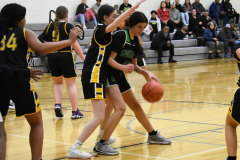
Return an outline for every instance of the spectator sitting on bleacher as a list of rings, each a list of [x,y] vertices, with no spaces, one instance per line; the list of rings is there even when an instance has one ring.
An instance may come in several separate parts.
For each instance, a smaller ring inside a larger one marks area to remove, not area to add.
[[[118,10],[120,10],[120,14],[124,13],[126,11],[132,7],[132,5],[128,3],[128,0],[124,0],[124,3],[120,5],[120,9]]]
[[[235,45],[235,38],[234,40],[231,36],[230,28],[230,24],[226,24],[226,27],[222,28],[218,35],[219,40],[223,42],[224,43],[224,47],[225,57],[229,58],[230,56],[228,54],[229,50],[228,48],[230,45],[231,49],[231,54],[233,50],[233,48]]]
[[[219,18],[224,19],[224,24],[227,24],[228,22],[228,20],[226,12],[224,11],[222,6],[219,2],[219,0],[214,0],[216,1],[212,3],[209,10],[209,15],[210,17],[215,19],[218,26],[219,26]]]
[[[203,35],[204,29],[203,31],[202,21],[201,23],[199,15],[196,14],[196,10],[194,8],[192,11],[192,15],[190,15],[189,20],[189,30],[193,32],[199,40]]]
[[[165,0],[166,6],[166,8],[170,9],[171,7],[171,5],[170,0]]]
[[[178,29],[174,35],[173,40],[185,40],[190,39],[187,37],[191,36],[189,35],[193,33],[192,32],[188,32],[188,27],[187,26],[183,26],[183,28],[182,29]]]
[[[163,57],[163,52],[161,51],[167,51],[168,49],[170,53],[169,62],[170,63],[176,63],[177,61],[173,59],[174,53],[174,45],[172,44],[171,43],[169,32],[169,28],[168,26],[164,26],[163,30],[157,33],[154,37],[152,43],[151,41],[151,45],[150,49],[153,50],[159,51],[158,52],[158,59],[157,63],[159,64],[163,64],[161,57]]]
[[[167,26],[169,27],[170,31],[170,33],[174,32],[174,23],[171,19],[171,13],[169,9],[167,7],[166,9],[166,4],[163,0],[160,5],[160,7],[157,11],[158,18],[160,19],[161,23],[161,27],[164,28],[164,26],[168,25]]]
[[[175,6],[174,1],[171,5],[171,10],[170,8],[171,15],[171,19],[174,23],[174,27],[175,26],[179,29],[183,27],[183,22],[181,20],[179,10],[175,8]]]
[[[221,3],[224,10],[227,14],[228,16],[228,20],[230,20],[232,18],[236,17],[236,24],[238,24],[239,20],[239,13],[236,12],[234,8],[233,9],[231,2],[230,4],[230,0],[226,0],[226,2],[224,2],[224,0],[222,0],[222,2]]]
[[[208,25],[209,22],[213,20],[209,17],[209,13],[208,10],[205,10],[203,15],[200,17],[200,21],[202,22],[202,27],[204,27],[206,29]]]
[[[92,9],[96,16],[97,18],[97,15],[98,11],[101,6],[101,0],[96,0],[96,2],[92,7]]]
[[[157,13],[154,9],[152,12],[151,10],[151,17],[149,23],[149,24],[152,29],[151,33],[150,34],[150,41],[154,40],[153,39],[154,34],[159,33],[157,32],[161,31],[161,24],[159,18],[157,17]]]
[[[214,22],[209,22],[207,25],[207,27],[204,34],[205,43],[208,48],[209,52],[208,60],[209,59],[213,59],[212,54],[212,53],[215,47],[217,51],[215,57],[216,58],[223,58],[219,56],[219,54],[223,48],[224,44],[224,43],[217,38],[217,32],[215,28],[216,28],[216,26]]]
[[[200,0],[195,0],[195,1],[192,5],[195,10],[196,8],[197,15],[200,16],[204,13],[205,9],[201,3],[200,4]]]
[[[119,9],[117,4],[115,4],[114,7],[117,12],[117,16],[118,15],[120,14]]]
[[[232,38],[236,40],[235,43],[236,46],[239,42],[240,44],[240,39],[236,30],[234,29],[236,28],[234,23],[233,21],[230,25],[230,30]]]
[[[78,18],[82,24],[84,29],[86,29],[85,20],[85,15],[86,11],[90,9],[86,4],[86,0],[82,0],[82,3],[78,5],[76,12],[76,18]],[[97,17],[93,18],[94,25],[96,26],[97,25],[97,21],[96,18]]]
[[[188,25],[189,23],[189,16],[187,12],[184,13],[183,7],[182,7],[180,3],[179,5],[179,0],[175,0],[175,3],[176,7],[175,8],[179,10],[181,18],[184,24],[184,25]]]

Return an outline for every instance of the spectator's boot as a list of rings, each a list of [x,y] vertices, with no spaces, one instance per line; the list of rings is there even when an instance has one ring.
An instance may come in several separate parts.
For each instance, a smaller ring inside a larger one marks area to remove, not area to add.
[[[209,53],[208,59],[213,59],[212,54],[213,53]]]
[[[159,64],[163,64],[163,60],[162,62],[161,57],[158,57],[158,59],[157,63]]]
[[[216,52],[215,58],[223,58],[218,54],[220,53]]]
[[[175,61],[171,56],[169,59],[169,63],[177,63],[176,59]]]

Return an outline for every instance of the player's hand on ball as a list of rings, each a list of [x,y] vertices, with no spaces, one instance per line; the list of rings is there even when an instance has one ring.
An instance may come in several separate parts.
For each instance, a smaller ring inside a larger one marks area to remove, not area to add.
[[[151,73],[152,72],[147,71],[147,76],[145,77],[147,81],[148,82],[154,80],[159,83],[161,83],[156,76]]]
[[[43,70],[39,70],[35,68],[31,68],[30,71],[30,77],[33,79],[38,82],[39,79],[42,79],[36,75],[43,75]]]

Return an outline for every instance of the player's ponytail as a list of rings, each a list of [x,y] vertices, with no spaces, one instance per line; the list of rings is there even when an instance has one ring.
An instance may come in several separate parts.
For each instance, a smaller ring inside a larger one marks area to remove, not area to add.
[[[107,5],[102,5],[98,11],[98,14],[97,14],[99,22],[102,23],[104,23],[104,17],[106,14],[107,17],[111,15],[111,12],[112,14],[115,10],[115,8],[111,6]]]
[[[148,20],[146,16],[141,12],[135,12],[130,16],[129,20],[128,25],[129,23],[129,28],[130,28],[138,24],[139,23],[144,23],[148,24]],[[138,37],[135,36],[134,38],[135,44],[137,51],[138,58],[137,56],[138,61],[141,61],[143,57],[144,59],[145,57],[145,55],[144,50],[140,44],[139,43]]]
[[[56,10],[55,15],[56,17],[54,21],[54,27],[55,35],[54,35],[56,38],[59,32],[59,27],[60,19],[63,19],[64,18],[67,13],[68,15],[68,9],[64,6],[59,6]]]
[[[4,6],[1,11],[0,20],[0,41],[1,41],[4,35],[7,32],[8,28],[12,27],[17,24],[16,23],[24,18],[26,14],[26,8],[20,5],[15,3],[11,3]]]

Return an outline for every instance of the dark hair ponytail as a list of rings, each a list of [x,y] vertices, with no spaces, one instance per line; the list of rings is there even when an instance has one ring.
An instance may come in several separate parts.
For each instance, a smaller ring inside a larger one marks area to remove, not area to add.
[[[64,6],[59,6],[56,10],[55,16],[56,16],[55,20],[54,21],[54,26],[55,36],[54,34],[55,38],[57,36],[59,32],[59,28],[57,27],[59,27],[60,19],[63,19],[66,14],[68,13],[68,9]]]
[[[97,15],[98,17],[98,19],[100,23],[104,23],[104,16],[107,15],[105,16],[110,16],[112,12],[113,13],[115,10],[115,8],[111,6],[107,5],[102,5],[98,11]]]
[[[148,24],[148,20],[146,16],[141,12],[135,12],[130,16],[129,21],[129,28],[130,28],[138,24],[139,23],[144,23]],[[145,58],[145,54],[143,50],[144,50],[140,44],[139,41],[138,37],[135,36],[134,38],[135,44],[137,51],[138,58],[137,56],[138,61],[141,61],[143,57],[144,58]]]
[[[6,33],[8,29],[9,28],[15,25],[16,23],[24,18],[26,14],[26,8],[20,5],[15,3],[11,3],[4,6],[1,11],[0,20],[0,41],[1,41],[3,37]]]

